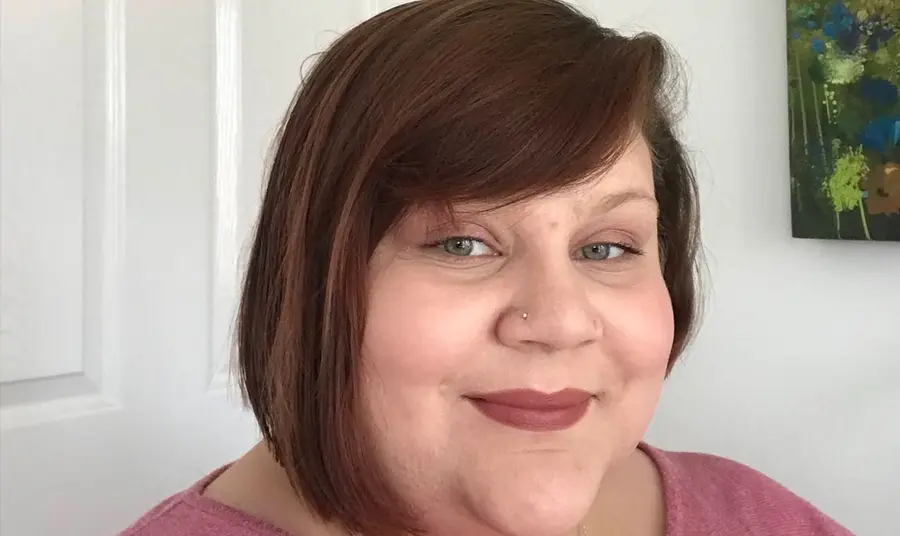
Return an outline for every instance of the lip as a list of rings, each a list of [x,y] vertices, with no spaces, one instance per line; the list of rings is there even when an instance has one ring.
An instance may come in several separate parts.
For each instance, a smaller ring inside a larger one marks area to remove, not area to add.
[[[593,393],[578,389],[567,389],[553,393],[547,393],[526,389],[517,389],[470,395],[466,397],[483,415],[496,422],[514,428],[531,431],[560,431],[571,427],[578,423],[585,415],[593,398]]]

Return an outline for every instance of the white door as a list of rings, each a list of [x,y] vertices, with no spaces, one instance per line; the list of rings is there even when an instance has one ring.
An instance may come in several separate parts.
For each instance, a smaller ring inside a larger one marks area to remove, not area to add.
[[[0,0],[0,308],[0,533],[4,536],[93,536],[114,534],[155,502],[239,454],[257,439],[255,424],[225,385],[240,256],[258,202],[264,154],[280,117],[297,86],[305,59],[375,7],[367,0],[84,0]]]

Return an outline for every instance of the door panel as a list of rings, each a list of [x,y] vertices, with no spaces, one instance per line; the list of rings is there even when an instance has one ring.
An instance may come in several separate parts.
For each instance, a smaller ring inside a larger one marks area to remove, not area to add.
[[[370,11],[368,0],[243,2],[239,0],[128,2],[121,0],[0,0],[0,356],[0,510],[0,531],[4,536],[87,535],[113,534],[158,501],[242,453],[258,439],[254,421],[240,406],[228,373],[240,268],[259,201],[264,161],[278,123],[298,85],[304,60]]]

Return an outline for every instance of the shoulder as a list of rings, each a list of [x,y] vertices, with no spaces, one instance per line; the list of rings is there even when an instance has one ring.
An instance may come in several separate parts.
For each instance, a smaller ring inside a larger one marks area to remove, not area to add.
[[[738,462],[714,455],[688,452],[669,452],[647,446],[644,450],[656,464],[660,472],[666,497],[669,536],[693,534],[752,535],[787,534],[799,536],[852,536],[851,532],[790,490],[758,471]]]
[[[145,513],[117,536],[154,536],[164,534],[187,535],[192,533],[185,531],[189,528],[180,520],[189,521],[190,512],[185,510],[185,506],[182,501],[183,492],[168,498],[158,504]]]
[[[185,490],[167,498],[152,508],[121,532],[117,536],[288,536],[284,532],[262,521],[230,507],[206,497],[202,493],[208,483],[225,469],[221,468]]]

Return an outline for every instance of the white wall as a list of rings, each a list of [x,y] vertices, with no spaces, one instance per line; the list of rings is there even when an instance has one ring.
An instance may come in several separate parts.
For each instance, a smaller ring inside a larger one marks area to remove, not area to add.
[[[703,229],[708,258],[710,294],[703,326],[697,341],[671,378],[647,439],[666,448],[710,451],[743,461],[778,479],[859,534],[875,536],[899,533],[896,509],[900,499],[900,243],[860,243],[791,239],[789,187],[784,0],[587,0],[582,2],[602,23],[631,31],[647,29],[659,33],[677,48],[688,67],[690,90],[684,136],[695,154],[701,184]]]

